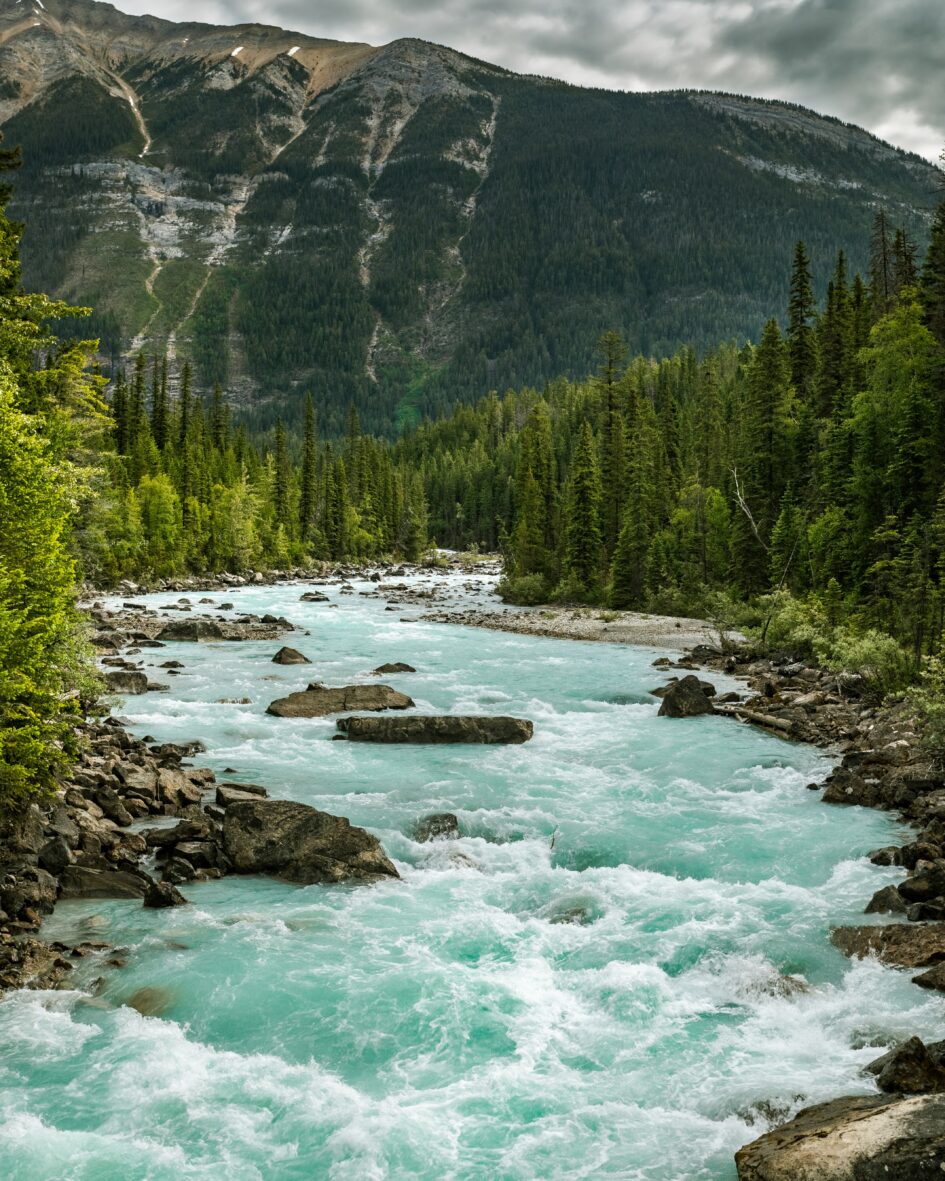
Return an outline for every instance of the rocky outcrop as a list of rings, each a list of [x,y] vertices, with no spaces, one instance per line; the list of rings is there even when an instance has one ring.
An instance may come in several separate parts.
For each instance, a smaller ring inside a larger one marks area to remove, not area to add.
[[[256,799],[236,802],[227,807],[223,827],[223,847],[234,871],[241,873],[270,873],[291,882],[305,884],[399,877],[396,869],[384,853],[378,840],[364,829],[351,825],[348,820],[293,801]]]
[[[762,1136],[735,1153],[739,1181],[931,1181],[942,1177],[941,1165],[945,1157],[945,1095],[932,1095],[897,1098],[876,1095],[842,1098],[803,1110],[787,1124]]]
[[[272,658],[272,662],[281,665],[299,665],[312,663],[309,659],[296,649],[284,645]]]
[[[410,665],[402,662],[392,662],[383,664],[373,670],[373,675],[387,675],[407,673],[415,673],[416,669]]]
[[[356,710],[380,711],[390,709],[400,710],[414,707],[414,702],[410,697],[385,685],[355,685],[333,688],[314,683],[305,690],[274,701],[268,706],[267,713],[282,718],[310,718]]]
[[[503,716],[468,716],[450,715],[422,716],[412,715],[400,718],[387,717],[373,718],[357,716],[339,720],[337,726],[351,741],[384,743],[505,744],[521,744],[533,737],[533,723],[527,720]]]
[[[888,965],[910,968],[923,968],[945,961],[945,922],[916,924],[896,923],[873,926],[836,927],[831,933],[831,941],[844,955],[861,959],[872,954]]]
[[[682,718],[714,713],[714,707],[707,692],[697,675],[689,674],[665,687],[662,693],[662,702],[658,713],[660,717]],[[715,689],[710,686],[713,694]]]

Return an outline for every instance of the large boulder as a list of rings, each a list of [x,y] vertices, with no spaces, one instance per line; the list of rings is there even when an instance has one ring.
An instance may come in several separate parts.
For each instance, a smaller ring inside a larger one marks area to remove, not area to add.
[[[912,1037],[886,1054],[875,1060],[866,1067],[867,1072],[876,1076],[877,1086],[884,1092],[914,1095],[945,1092],[945,1071],[940,1060],[940,1048],[938,1044],[928,1047],[917,1037]]]
[[[355,685],[332,688],[313,683],[304,691],[294,693],[270,703],[266,713],[280,717],[297,718],[309,718],[356,710],[379,711],[389,709],[404,709],[413,707],[414,703],[410,697],[385,685]]]
[[[126,695],[139,695],[148,692],[148,678],[145,672],[136,670],[122,669],[106,672],[105,677],[108,692]]]
[[[533,723],[527,720],[504,716],[413,715],[405,717],[385,717],[373,718],[357,716],[339,720],[338,727],[352,741],[385,743],[518,744],[528,741],[533,735]]]
[[[877,925],[838,927],[831,932],[831,942],[845,955],[861,959],[872,954],[887,965],[911,968],[929,967],[945,960],[945,922],[931,922],[922,924],[896,923]]]
[[[689,717],[714,713],[714,708],[698,676],[690,674],[671,684],[664,690],[658,716],[677,718]]]
[[[311,664],[310,659],[296,649],[286,646],[282,646],[272,658],[272,662],[281,665],[292,665]]]
[[[415,667],[403,662],[392,662],[383,664],[373,670],[373,675],[385,675],[416,672]]]
[[[61,898],[145,898],[153,881],[147,875],[119,870],[98,869],[77,865],[68,865],[63,871],[60,877]]]
[[[936,1094],[893,1099],[885,1094],[842,1098],[803,1110],[785,1126],[769,1132],[738,1151],[735,1157],[739,1181],[928,1181],[942,1177],[941,1161],[945,1160],[945,1096]]]
[[[170,622],[161,629],[156,638],[161,641],[171,641],[196,642],[204,640],[218,640],[224,638],[224,632],[220,625],[210,620],[195,619]]]
[[[375,837],[363,829],[352,825],[346,818],[332,815],[298,802],[279,800],[253,799],[233,802],[226,811],[223,829],[224,850],[235,872],[272,874],[288,881],[302,884],[338,882],[348,880],[371,880],[400,876]]]

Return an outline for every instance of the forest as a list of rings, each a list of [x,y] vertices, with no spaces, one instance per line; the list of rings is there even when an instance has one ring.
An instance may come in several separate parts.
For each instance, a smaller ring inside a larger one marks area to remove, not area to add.
[[[6,798],[52,775],[67,743],[59,723],[93,678],[72,603],[77,582],[108,587],[127,577],[146,584],[178,574],[284,568],[390,556],[417,561],[435,545],[503,553],[506,566],[500,592],[513,603],[555,602],[706,616],[725,626],[759,625],[762,642],[805,650],[836,667],[871,667],[889,688],[903,685],[940,649],[945,622],[945,206],[939,203],[923,258],[908,233],[877,212],[867,275],[851,274],[840,251],[823,302],[815,300],[811,259],[803,241],[785,261],[783,321],[769,320],[756,344],[724,343],[700,354],[690,345],[661,360],[630,354],[617,331],[600,337],[596,372],[581,381],[554,379],[540,389],[509,390],[410,429],[394,442],[364,432],[353,404],[342,434],[319,431],[317,390],[308,393],[301,432],[279,421],[263,435],[238,420],[219,385],[208,400],[195,395],[192,367],[141,354],[106,378],[92,363],[96,341],[58,340],[45,327],[83,312],[22,290],[19,267],[20,225],[0,216],[1,580],[0,589],[0,790]],[[5,153],[4,169],[17,165],[16,153]]]

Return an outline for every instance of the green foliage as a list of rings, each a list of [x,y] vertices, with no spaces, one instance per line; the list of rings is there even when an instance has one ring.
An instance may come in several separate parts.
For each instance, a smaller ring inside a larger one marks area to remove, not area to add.
[[[945,754],[945,659],[940,654],[927,658],[924,662],[918,682],[906,693],[906,704],[915,714],[920,741],[925,748],[941,759]]]
[[[496,592],[503,601],[519,605],[533,606],[549,602],[549,587],[541,574],[532,573],[513,577],[505,577],[497,584]]]

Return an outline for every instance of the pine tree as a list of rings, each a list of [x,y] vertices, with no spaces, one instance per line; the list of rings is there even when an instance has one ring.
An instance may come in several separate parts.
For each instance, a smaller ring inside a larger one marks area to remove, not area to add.
[[[589,422],[585,419],[582,424],[569,475],[568,507],[565,561],[567,572],[585,594],[593,595],[599,587],[601,573],[602,543],[600,524],[601,485],[594,436]]]
[[[875,215],[871,237],[869,270],[870,282],[869,289],[873,321],[887,314],[891,307],[895,296],[894,253],[888,217],[884,208],[880,208]]]
[[[791,380],[798,398],[807,401],[811,398],[816,371],[817,356],[816,337],[813,326],[816,309],[811,276],[810,262],[804,242],[799,240],[795,246],[790,285],[787,337],[791,371]]]
[[[275,436],[273,483],[273,513],[276,526],[287,527],[289,520],[289,466],[285,430],[281,417],[276,421]]]
[[[945,345],[945,199],[938,204],[932,226],[929,246],[921,272],[919,291],[927,325],[940,345]]]
[[[315,524],[317,505],[317,441],[314,406],[311,394],[306,396],[299,511],[299,522],[302,539],[308,538]]]

